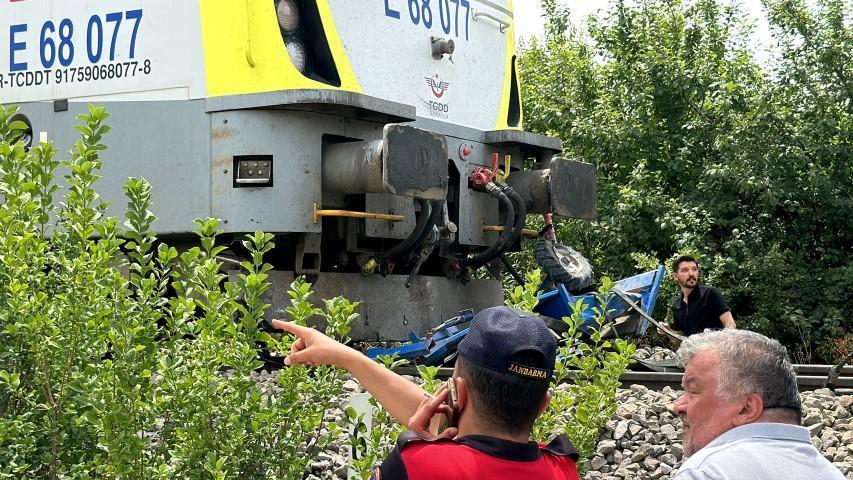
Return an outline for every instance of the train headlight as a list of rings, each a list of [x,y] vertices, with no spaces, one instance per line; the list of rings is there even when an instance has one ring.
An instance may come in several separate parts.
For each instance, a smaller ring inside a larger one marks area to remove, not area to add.
[[[276,9],[277,16],[280,27],[285,33],[293,33],[297,28],[299,24],[299,12],[294,0],[280,0]]]
[[[22,143],[26,149],[32,148],[34,141],[34,134],[31,121],[24,115],[20,113],[17,113],[9,119],[9,123],[20,121],[26,126],[20,133],[18,141]]]
[[[294,66],[300,73],[304,73],[306,68],[306,50],[304,45],[300,40],[293,38],[289,38],[285,40],[285,45],[290,58]]]

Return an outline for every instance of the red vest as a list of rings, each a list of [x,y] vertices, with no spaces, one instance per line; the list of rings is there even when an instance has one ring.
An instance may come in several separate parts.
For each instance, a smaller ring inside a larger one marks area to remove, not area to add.
[[[380,467],[376,467],[371,478],[377,480],[465,480],[472,479],[485,480],[496,479],[579,480],[576,465],[578,454],[568,439],[561,434],[548,445],[531,442],[524,444],[486,436],[472,435],[453,440],[426,441],[409,432],[404,432],[398,439],[396,448],[386,459]]]

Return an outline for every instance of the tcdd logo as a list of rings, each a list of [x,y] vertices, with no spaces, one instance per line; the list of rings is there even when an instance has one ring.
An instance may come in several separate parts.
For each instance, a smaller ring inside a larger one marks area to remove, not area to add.
[[[436,98],[441,98],[449,87],[449,82],[444,81],[440,79],[439,75],[437,73],[431,77],[424,77],[431,90],[433,94]]]
[[[433,111],[444,113],[449,113],[449,106],[446,104],[440,102],[430,101],[429,100],[428,104]]]

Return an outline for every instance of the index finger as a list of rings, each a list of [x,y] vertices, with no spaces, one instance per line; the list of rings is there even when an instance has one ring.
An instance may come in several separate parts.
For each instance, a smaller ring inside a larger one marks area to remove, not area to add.
[[[448,389],[443,385],[435,394],[434,396],[430,397],[428,402],[426,402],[426,406],[427,405],[434,409],[445,401],[449,393]]]
[[[294,322],[287,322],[273,319],[272,322],[272,326],[274,327],[295,335],[301,338],[308,334],[312,329],[299,325]]]

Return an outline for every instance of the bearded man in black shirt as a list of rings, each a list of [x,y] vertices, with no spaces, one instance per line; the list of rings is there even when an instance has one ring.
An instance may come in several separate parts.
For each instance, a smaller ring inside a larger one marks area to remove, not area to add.
[[[689,336],[710,329],[736,328],[736,324],[728,307],[719,289],[713,287],[699,285],[700,273],[698,264],[694,257],[687,255],[681,255],[673,263],[673,278],[680,287],[680,292],[672,303],[673,322],[669,329],[683,336]],[[658,333],[665,334],[663,330],[659,328]]]

